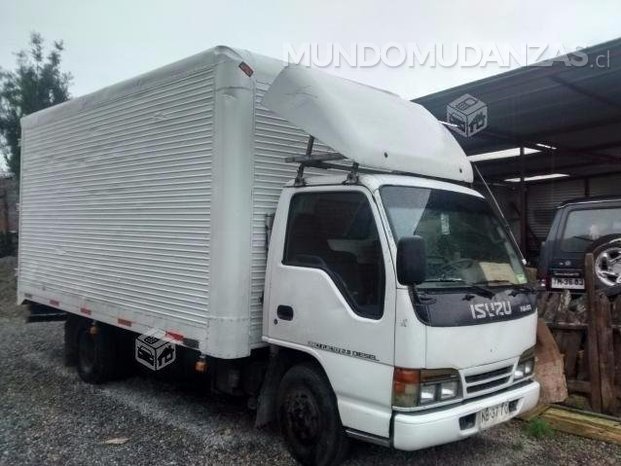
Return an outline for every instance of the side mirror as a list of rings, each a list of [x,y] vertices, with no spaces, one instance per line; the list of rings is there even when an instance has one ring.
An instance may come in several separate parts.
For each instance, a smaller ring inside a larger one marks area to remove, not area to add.
[[[419,284],[425,281],[426,275],[426,255],[425,240],[420,236],[416,235],[411,237],[405,237],[400,239],[397,246],[397,277],[399,282],[405,285],[412,285]]]

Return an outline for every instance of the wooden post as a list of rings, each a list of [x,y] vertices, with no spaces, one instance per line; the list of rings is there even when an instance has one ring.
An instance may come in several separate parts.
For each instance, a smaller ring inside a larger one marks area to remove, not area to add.
[[[608,297],[600,292],[597,297],[597,302],[595,319],[597,324],[597,332],[600,366],[602,411],[608,414],[615,414],[617,403],[614,382],[615,368],[613,338],[611,315],[611,303]]]
[[[585,288],[587,296],[588,328],[587,334],[588,342],[588,357],[589,377],[591,389],[591,393],[590,400],[592,409],[597,412],[602,412],[601,384],[599,354],[597,331],[596,310],[596,303],[594,275],[594,258],[592,253],[585,254]]]

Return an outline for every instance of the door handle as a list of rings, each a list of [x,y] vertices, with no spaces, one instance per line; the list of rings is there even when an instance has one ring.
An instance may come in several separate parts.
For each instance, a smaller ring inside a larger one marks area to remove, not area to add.
[[[277,309],[277,315],[279,319],[290,321],[293,319],[294,313],[293,308],[290,306],[283,305],[279,305]]]

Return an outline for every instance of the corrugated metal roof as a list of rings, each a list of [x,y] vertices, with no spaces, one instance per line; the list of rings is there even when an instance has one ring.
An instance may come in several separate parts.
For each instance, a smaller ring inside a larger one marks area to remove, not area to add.
[[[621,171],[621,38],[583,49],[584,56],[572,54],[563,57],[514,70],[415,99],[439,119],[445,121],[447,104],[465,94],[470,94],[488,105],[488,128],[469,138],[454,133],[467,154],[472,155],[506,149],[521,145],[537,148],[537,144],[552,146],[557,150],[526,156],[526,175],[559,172],[580,176]],[[484,174],[490,179],[499,179],[519,172],[519,158],[477,162]]]

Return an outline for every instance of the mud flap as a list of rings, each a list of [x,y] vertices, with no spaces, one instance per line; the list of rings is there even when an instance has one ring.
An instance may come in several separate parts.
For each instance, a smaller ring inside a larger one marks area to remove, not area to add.
[[[269,362],[265,377],[259,395],[255,423],[255,427],[262,427],[267,425],[276,419],[276,397],[280,381],[286,369],[284,358],[279,355],[278,347],[272,346],[270,350]]]

